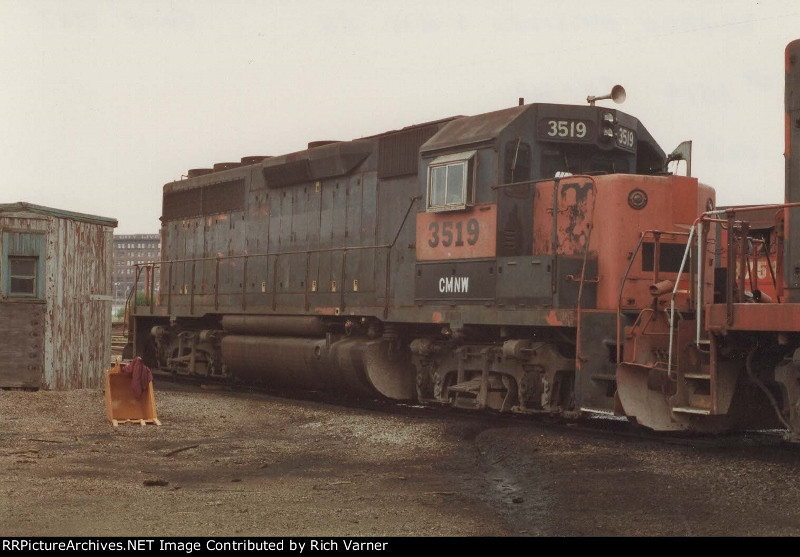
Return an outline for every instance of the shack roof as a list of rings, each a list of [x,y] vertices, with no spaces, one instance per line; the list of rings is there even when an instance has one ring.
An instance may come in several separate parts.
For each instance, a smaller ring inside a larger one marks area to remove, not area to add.
[[[0,204],[0,215],[25,212],[30,213],[34,213],[57,218],[72,220],[116,228],[118,224],[117,219],[110,218],[47,207],[24,202],[18,202],[16,203]]]

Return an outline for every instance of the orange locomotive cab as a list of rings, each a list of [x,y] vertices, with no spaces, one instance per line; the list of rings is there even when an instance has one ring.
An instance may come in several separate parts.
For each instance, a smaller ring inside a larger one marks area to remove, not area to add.
[[[708,247],[701,257],[687,247],[696,217],[715,205],[715,191],[694,178],[668,175],[648,176],[613,174],[597,176],[569,176],[537,183],[533,224],[536,254],[553,253],[561,266],[570,260],[578,262],[578,274],[562,275],[562,281],[578,281],[581,293],[576,316],[576,392],[584,411],[638,412],[635,402],[643,398],[647,409],[655,407],[649,397],[648,382],[667,368],[670,322],[694,320],[699,260],[701,288],[708,297],[714,291],[713,247]],[[669,414],[663,402],[655,412],[669,422]],[[714,229],[703,232],[709,245],[713,246]],[[616,404],[609,408],[609,396]],[[634,369],[625,363],[635,363]]]

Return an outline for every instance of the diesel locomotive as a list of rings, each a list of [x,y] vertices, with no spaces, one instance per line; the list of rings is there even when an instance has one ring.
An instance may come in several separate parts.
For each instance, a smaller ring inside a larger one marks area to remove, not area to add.
[[[800,214],[793,204],[760,207],[751,231],[747,208],[717,208],[715,190],[694,177],[668,172],[668,165],[682,150],[667,154],[638,119],[600,101],[623,101],[624,90],[616,86],[609,96],[588,97],[585,105],[526,103],[475,116],[456,116],[348,141],[314,141],[304,150],[278,156],[252,156],[189,171],[186,176],[163,187],[160,261],[138,265],[137,280],[146,300],[130,307],[129,355],[140,355],[156,373],[259,385],[269,388],[315,390],[488,411],[573,417],[597,412],[625,416],[655,431],[718,431],[771,427],[800,431],[800,339],[800,224],[790,227]],[[800,201],[797,144],[800,98],[797,40],[787,47],[787,203]],[[771,253],[785,277],[755,285],[746,271]]]

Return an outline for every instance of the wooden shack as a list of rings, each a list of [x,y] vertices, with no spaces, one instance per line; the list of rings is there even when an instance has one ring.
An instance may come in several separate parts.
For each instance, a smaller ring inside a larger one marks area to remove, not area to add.
[[[21,202],[0,205],[0,388],[23,388],[58,390],[100,387],[111,360],[111,321],[113,253],[113,231],[118,222],[114,219],[66,211]]]

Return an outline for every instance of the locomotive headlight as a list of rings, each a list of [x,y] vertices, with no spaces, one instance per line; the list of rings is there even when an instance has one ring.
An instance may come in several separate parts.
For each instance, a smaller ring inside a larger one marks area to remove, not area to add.
[[[644,209],[647,205],[648,201],[648,197],[645,191],[637,188],[629,192],[628,199],[628,203],[630,207],[636,210]]]
[[[604,141],[611,141],[614,137],[614,124],[617,122],[613,112],[603,112],[600,116],[600,139]]]
[[[614,114],[610,112],[603,112],[601,115],[601,129],[600,138],[605,141],[613,140],[615,134],[614,130],[615,118]]]

